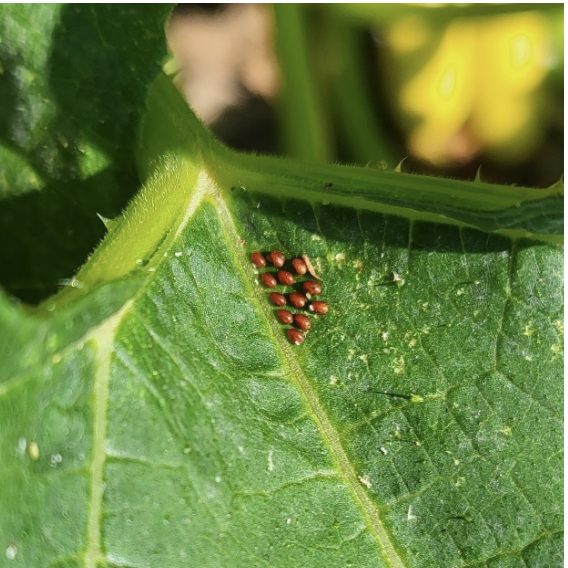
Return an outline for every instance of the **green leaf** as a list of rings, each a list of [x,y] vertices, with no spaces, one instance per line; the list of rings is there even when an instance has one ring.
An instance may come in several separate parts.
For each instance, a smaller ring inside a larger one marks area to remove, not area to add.
[[[10,247],[0,247],[1,283],[6,289],[30,302],[36,302],[57,290],[58,280],[71,276],[105,234],[105,228],[95,213],[111,218],[118,215],[139,186],[132,150],[149,82],[154,79],[166,55],[163,27],[169,5],[45,5],[3,4],[0,10],[0,241],[12,243]]]
[[[165,156],[145,188],[69,288],[29,315],[3,301],[0,399],[2,491],[0,499],[3,566],[394,566],[398,567],[559,565],[561,550],[562,365],[561,254],[557,247],[478,232],[458,219],[487,186],[473,186],[464,210],[449,205],[461,183],[337,166],[308,167],[292,162],[237,156],[222,149],[188,117],[165,79],[160,78],[152,91],[140,154],[149,163],[154,152]],[[277,248],[292,256],[308,253],[323,278],[323,298],[330,304],[330,314],[313,318],[313,328],[300,348],[288,343],[249,259],[250,252]],[[517,208],[516,231],[534,222],[535,200],[529,190],[495,188],[493,200],[469,215],[500,226],[507,199],[528,199]],[[164,128],[158,102],[170,100],[178,125],[157,143],[153,128]],[[452,225],[433,224],[431,215],[453,211]],[[553,230],[555,218],[538,219],[539,236]],[[412,207],[404,200],[412,190],[418,197]]]
[[[557,188],[545,191],[466,183],[341,166],[307,165],[296,162],[233,154],[216,143],[191,114],[166,78],[160,75],[151,88],[136,158],[146,184],[91,257],[64,290],[35,309],[19,307],[0,295],[0,567],[333,566],[503,568],[558,566],[562,563],[562,253],[555,244],[561,239],[562,201]],[[308,253],[323,281],[322,298],[331,305],[329,314],[312,318],[313,327],[302,346],[290,345],[250,261],[250,252],[277,248],[291,256]]]

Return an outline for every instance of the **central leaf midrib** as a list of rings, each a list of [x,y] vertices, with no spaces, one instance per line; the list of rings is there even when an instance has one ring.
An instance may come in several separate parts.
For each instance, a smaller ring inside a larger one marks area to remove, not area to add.
[[[273,341],[280,353],[283,364],[305,401],[306,406],[311,413],[322,438],[329,448],[330,452],[340,476],[351,491],[355,499],[359,504],[369,530],[378,544],[382,556],[392,568],[406,568],[379,516],[378,508],[368,496],[359,481],[356,473],[349,460],[338,433],[320,403],[314,390],[297,362],[289,345],[273,333]],[[100,373],[95,381],[95,390],[101,390],[95,397],[95,420],[100,428],[95,432],[94,449],[91,477],[91,498],[87,532],[88,536],[87,548],[85,556],[86,567],[93,568],[102,557],[100,528],[102,513],[102,488],[104,465],[106,456],[104,440],[106,436],[106,411],[108,388],[104,383],[109,380],[110,366],[110,356],[116,328],[134,300],[133,299],[91,335],[96,340],[102,359],[98,361]],[[268,319],[270,315],[268,308],[259,301],[242,264],[242,251],[235,246],[240,240],[235,224],[215,181],[202,170],[190,198],[186,204],[186,211],[178,226],[174,231],[175,236],[170,247],[186,226],[201,203],[206,199],[211,199],[215,204],[223,230],[227,236],[227,245],[231,250],[252,299]]]
[[[308,408],[312,415],[322,438],[329,448],[339,473],[352,492],[362,509],[368,528],[380,546],[382,554],[389,561],[391,568],[406,568],[382,522],[379,517],[378,507],[373,503],[363,488],[342,444],[338,433],[320,403],[315,392],[297,361],[290,347],[284,340],[273,333],[272,326],[269,326],[272,334],[273,341],[280,353],[283,364],[302,395]],[[235,243],[240,242],[240,236],[233,221],[232,216],[225,203],[222,195],[214,195],[215,202],[221,224],[226,235],[226,243],[231,249],[237,266],[241,272],[243,281],[250,292],[250,296],[268,320],[270,316],[269,308],[258,300],[257,294],[250,283],[241,261],[243,251],[236,248]]]

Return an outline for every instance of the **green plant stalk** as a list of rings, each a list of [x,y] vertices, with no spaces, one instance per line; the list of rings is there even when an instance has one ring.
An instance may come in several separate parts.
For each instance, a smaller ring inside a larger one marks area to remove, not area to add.
[[[228,192],[232,186],[240,186],[281,197],[297,197],[310,201],[354,205],[364,209],[394,214],[417,221],[421,220],[474,228],[498,233],[513,239],[526,238],[544,242],[561,243],[563,238],[563,184],[559,183],[547,189],[539,189],[483,183],[479,181],[469,182],[342,165],[316,164],[301,164],[293,160],[237,153],[220,144],[197,120],[167,77],[162,75],[156,81],[150,92],[142,136],[145,159],[154,164],[160,156],[184,154],[194,160],[197,154],[210,175]],[[159,125],[164,138],[155,135],[154,125]],[[188,131],[193,132],[194,140],[187,142]],[[151,144],[161,144],[150,151]]]
[[[287,155],[310,162],[329,162],[332,158],[332,151],[326,118],[321,107],[309,60],[308,37],[303,9],[298,4],[274,4],[274,10],[276,25],[276,49],[283,77],[280,102],[280,126]]]
[[[563,241],[563,218],[560,213],[563,200],[563,185],[559,184],[545,190],[470,182],[400,173],[393,171],[379,171],[351,166],[330,165],[324,166],[302,164],[263,157],[228,154],[217,178],[227,184],[238,180],[243,187],[264,193],[283,198],[299,198],[314,202],[339,204],[399,216],[414,221],[424,221],[471,228],[503,235],[511,239],[523,238],[559,244]]]
[[[359,31],[351,22],[330,11],[327,18],[327,39],[330,51],[333,55],[331,85],[339,116],[340,133],[353,159],[361,163],[377,164],[381,162],[392,168],[396,163],[385,133],[379,119],[374,112],[368,88],[365,81],[364,56],[362,52]]]

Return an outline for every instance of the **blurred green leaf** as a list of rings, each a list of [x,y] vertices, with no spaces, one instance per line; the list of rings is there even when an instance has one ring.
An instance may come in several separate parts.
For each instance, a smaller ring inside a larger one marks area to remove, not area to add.
[[[74,273],[106,231],[96,212],[110,218],[119,214],[139,185],[132,152],[148,83],[154,78],[165,58],[164,20],[171,8],[167,5],[127,6],[101,5],[43,5],[5,4],[0,7],[0,231],[0,240],[11,244],[0,248],[0,281],[7,290],[32,303],[56,291],[59,280]]]
[[[310,39],[306,15],[300,5],[291,3],[273,4],[276,23],[276,49],[284,79],[281,91],[279,105],[280,126],[286,155],[310,162],[329,162],[332,157],[331,128],[322,104],[323,99],[318,91],[318,83],[313,63],[310,56]]]

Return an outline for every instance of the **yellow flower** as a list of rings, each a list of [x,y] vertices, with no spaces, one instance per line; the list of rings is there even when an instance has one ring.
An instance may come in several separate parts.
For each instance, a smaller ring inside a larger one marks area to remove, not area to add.
[[[480,148],[511,161],[521,159],[538,145],[545,117],[543,115],[544,95],[538,88],[549,70],[551,62],[551,25],[548,19],[535,11],[489,18],[455,20],[443,28],[430,27],[418,16],[407,17],[392,25],[386,36],[394,59],[395,81],[401,85],[398,97],[399,113],[409,132],[409,145],[413,153],[434,163],[439,164],[471,160]]]

